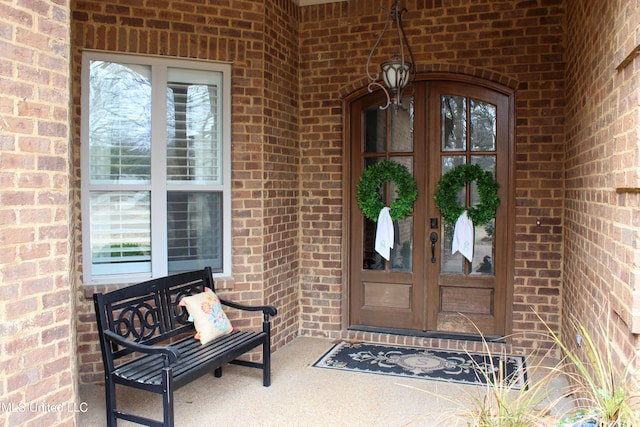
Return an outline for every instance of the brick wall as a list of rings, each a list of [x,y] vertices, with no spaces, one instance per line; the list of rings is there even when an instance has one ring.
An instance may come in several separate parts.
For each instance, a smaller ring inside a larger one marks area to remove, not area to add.
[[[298,116],[299,108],[298,70],[300,66],[298,51],[298,26],[300,9],[289,0],[265,2],[265,15],[264,96],[261,100],[264,104],[264,173],[263,177],[264,193],[264,257],[262,261],[264,270],[265,301],[279,308],[277,333],[282,342],[287,342],[297,335],[299,327],[299,221],[299,165],[300,161]]]
[[[564,124],[563,0],[507,1],[408,0],[401,2],[408,10],[403,19],[407,35],[415,56],[418,72],[440,71],[465,74],[493,80],[516,89],[516,190],[516,262],[513,316],[514,345],[516,349],[531,349],[543,345],[535,333],[545,330],[530,311],[534,309],[557,331],[560,323],[561,294]],[[366,85],[365,65],[368,54],[382,28],[385,14],[379,10],[381,5],[388,8],[391,2],[375,0],[353,0],[346,2],[302,8],[301,29],[301,198],[301,331],[304,335],[338,337],[343,335],[343,265],[341,256],[342,244],[342,159],[344,152],[342,130],[342,97]],[[406,344],[453,345],[449,342],[380,336],[374,339],[401,341]],[[372,339],[368,334],[348,334],[361,339]]]
[[[0,425],[12,426],[27,425],[74,425],[76,409],[82,409],[77,400],[76,383],[74,301],[70,279],[72,246],[70,240],[69,115],[69,5],[67,1],[42,0],[38,1],[4,1],[0,6],[0,149],[0,335]]]
[[[640,258],[640,168],[638,79],[640,75],[639,60],[634,53],[640,44],[637,32],[640,22],[640,6],[634,2],[617,1],[607,2],[587,2],[567,0],[567,82],[565,242],[564,262],[565,316],[583,323],[601,346],[607,345],[610,338],[616,362],[625,367],[634,351],[640,351],[640,286],[639,262]],[[573,343],[574,332],[567,321],[564,328],[565,336]],[[599,333],[601,326],[607,331],[603,334]]]
[[[293,338],[297,332],[298,254],[298,177],[297,33],[298,9],[289,0],[259,1],[233,0],[222,3],[190,0],[154,2],[152,7],[124,0],[107,2],[86,0],[73,2],[73,82],[79,82],[81,49],[110,50],[131,53],[164,55],[232,62],[232,162],[233,280],[218,281],[217,286],[228,298],[254,304],[274,303],[280,311],[273,325],[273,345],[276,349]],[[79,357],[81,382],[100,381],[102,369],[95,329],[95,318],[90,298],[95,288],[82,286],[82,265],[79,257],[75,274],[80,284],[77,294]],[[75,83],[72,88],[75,125],[73,131],[76,186],[75,205],[79,207],[79,150],[80,146],[79,121],[80,87]],[[238,327],[260,327],[262,319],[254,315],[251,320],[232,319]],[[74,212],[76,229],[75,244],[80,255],[80,210]]]

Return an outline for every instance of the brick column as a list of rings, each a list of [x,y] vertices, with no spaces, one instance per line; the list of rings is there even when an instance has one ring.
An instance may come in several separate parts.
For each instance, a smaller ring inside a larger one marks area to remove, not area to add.
[[[64,0],[17,1],[11,0],[0,5],[0,167],[0,352],[0,425],[75,425],[76,413],[84,407],[78,403],[76,387],[77,379],[74,311],[70,277],[72,253],[70,242],[69,112],[69,77],[70,16],[69,3]]]

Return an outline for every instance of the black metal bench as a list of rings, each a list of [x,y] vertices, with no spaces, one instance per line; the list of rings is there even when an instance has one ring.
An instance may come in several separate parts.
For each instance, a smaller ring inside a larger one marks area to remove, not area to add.
[[[246,306],[219,298],[224,307],[248,311],[260,311],[263,315],[262,331],[252,332],[235,330],[204,345],[194,337],[195,329],[185,308],[178,305],[182,297],[198,294],[206,288],[214,289],[211,268],[155,279],[106,293],[94,293],[94,302],[105,374],[105,386],[107,421],[108,426],[115,426],[117,418],[149,426],[174,426],[173,391],[212,370],[216,377],[220,377],[222,365],[229,363],[263,369],[263,386],[270,386],[270,325],[269,316],[275,316],[277,312],[274,306]],[[116,409],[116,384],[133,387],[163,395],[163,422],[125,412]],[[262,363],[236,359],[262,344]]]

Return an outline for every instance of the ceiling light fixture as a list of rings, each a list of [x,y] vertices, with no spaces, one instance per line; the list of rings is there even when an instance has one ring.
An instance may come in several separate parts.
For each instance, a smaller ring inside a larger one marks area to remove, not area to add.
[[[402,99],[404,90],[411,86],[415,78],[415,60],[411,49],[408,43],[402,23],[402,15],[408,9],[399,7],[399,0],[395,0],[391,10],[387,16],[386,22],[382,31],[368,56],[366,67],[366,72],[369,79],[368,89],[371,94],[377,87],[383,90],[387,99],[387,103],[379,108],[386,109],[391,105],[398,106],[402,106]],[[380,65],[381,69],[382,81],[380,73],[372,74],[370,70],[372,58],[386,31],[392,21],[395,22],[398,38],[398,52],[389,60],[384,62]]]

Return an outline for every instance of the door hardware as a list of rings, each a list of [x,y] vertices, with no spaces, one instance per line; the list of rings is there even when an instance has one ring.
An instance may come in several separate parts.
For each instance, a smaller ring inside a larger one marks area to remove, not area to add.
[[[431,246],[432,256],[431,261],[432,263],[436,263],[435,250],[436,252],[436,243],[438,240],[438,235],[436,232],[432,232],[430,235]]]

